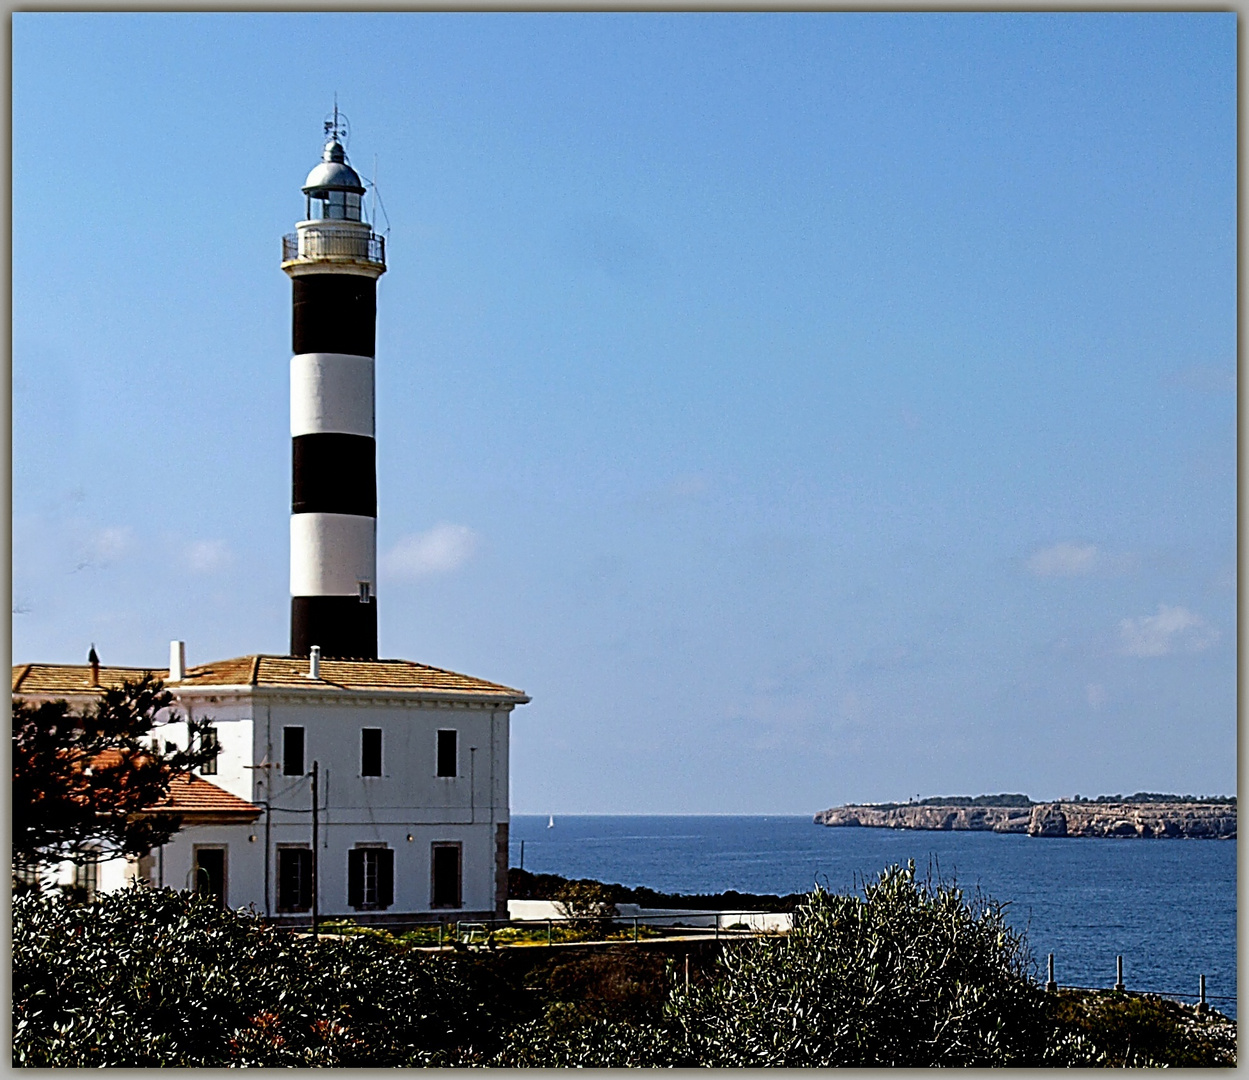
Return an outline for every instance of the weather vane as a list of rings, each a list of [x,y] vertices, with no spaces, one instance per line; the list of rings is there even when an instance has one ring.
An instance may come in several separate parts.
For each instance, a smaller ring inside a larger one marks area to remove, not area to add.
[[[349,121],[345,114],[340,114],[337,103],[337,96],[335,92],[334,99],[334,107],[332,116],[327,116],[324,122],[324,131],[327,138],[335,139],[345,146],[349,138]]]

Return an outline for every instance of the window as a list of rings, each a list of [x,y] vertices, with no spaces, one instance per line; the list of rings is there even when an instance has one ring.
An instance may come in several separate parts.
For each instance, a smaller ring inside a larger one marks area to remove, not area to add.
[[[382,730],[375,728],[364,728],[361,732],[361,775],[367,777],[382,777]]]
[[[73,879],[72,884],[73,890],[87,900],[92,900],[96,895],[98,887],[98,863],[93,861],[82,865],[75,865],[73,871]]]
[[[358,910],[370,910],[386,908],[393,904],[393,887],[394,851],[387,848],[357,848],[348,852],[348,904]]]
[[[462,845],[458,842],[435,842],[431,847],[431,908],[458,908],[462,906],[461,885],[461,869]]]
[[[437,777],[455,777],[457,773],[457,730],[439,730],[437,734]]]
[[[371,603],[371,583],[367,581],[358,581],[358,596],[360,603]]]
[[[304,775],[304,727],[283,727],[283,774],[290,776]]]
[[[213,750],[212,755],[201,765],[199,770],[201,775],[217,775],[219,741],[216,726],[211,726],[204,729],[201,735],[202,747],[206,750]]]
[[[311,910],[312,892],[312,851],[306,847],[279,847],[277,851],[277,871],[278,883],[277,904],[279,912],[302,912]]]

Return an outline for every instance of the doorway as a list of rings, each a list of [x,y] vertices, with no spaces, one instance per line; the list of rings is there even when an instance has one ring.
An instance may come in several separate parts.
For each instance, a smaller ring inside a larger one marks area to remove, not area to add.
[[[194,850],[193,881],[193,891],[198,895],[208,898],[219,908],[224,908],[226,900],[226,850],[222,847],[197,847]]]

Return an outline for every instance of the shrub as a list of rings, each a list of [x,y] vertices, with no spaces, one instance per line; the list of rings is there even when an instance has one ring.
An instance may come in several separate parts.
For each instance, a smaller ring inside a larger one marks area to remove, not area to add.
[[[793,931],[784,942],[753,941],[726,952],[721,978],[679,1000],[673,1015],[698,1062],[718,1065],[811,1067],[836,1065],[973,1066],[1040,1063],[1046,1043],[1045,996],[1029,977],[1030,960],[1021,937],[1007,926],[1001,906],[978,896],[969,903],[958,888],[917,883],[913,864],[889,868],[865,888],[863,897],[832,895],[817,889],[797,911]]]
[[[607,887],[597,882],[586,880],[565,882],[555,893],[553,899],[558,910],[566,917],[579,920],[570,927],[576,936],[602,940],[611,929],[612,921],[618,914]]]
[[[55,895],[18,897],[13,906],[14,1064],[39,1067],[164,1066],[374,1066],[466,1064],[497,1048],[496,994],[486,971],[450,958],[433,961],[369,937],[314,941],[270,928],[246,913],[219,910],[205,900],[166,889],[131,888],[76,908]]]
[[[674,978],[665,1020],[660,1026],[622,1023],[600,1018],[578,1025],[531,1024],[513,1036],[496,1063],[602,1066],[780,1066],[785,1067],[1039,1064],[1052,1059],[1046,1052],[1052,1029],[1045,994],[1029,977],[1031,962],[1022,938],[1007,926],[1001,906],[978,896],[969,902],[958,888],[917,883],[913,864],[887,870],[858,897],[814,891],[796,911],[793,932],[784,940],[756,939],[727,947],[715,978],[684,991]],[[1077,1060],[1085,1044],[1072,1041],[1063,1062]]]
[[[1234,1066],[1236,1059],[1236,1025],[1220,1014],[1198,1015],[1193,1007],[1159,997],[1129,995],[1112,991],[1079,992],[1062,990],[1054,1002],[1053,1015],[1062,1029],[1095,1049],[1096,1063],[1114,1067],[1195,1067]]]

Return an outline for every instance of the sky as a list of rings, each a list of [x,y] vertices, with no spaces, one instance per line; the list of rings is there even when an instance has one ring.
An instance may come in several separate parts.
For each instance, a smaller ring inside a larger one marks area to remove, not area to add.
[[[12,21],[13,662],[82,662],[92,642],[105,663],[166,666],[170,639],[186,639],[189,664],[288,648],[290,284],[278,265],[335,96],[350,124],[349,159],[375,186],[390,268],[379,284],[377,371],[380,651],[523,688],[534,700],[512,714],[512,811],[519,813],[811,813],[840,803],[950,794],[1233,793],[1236,781],[1236,124],[1235,13],[13,14]]]

